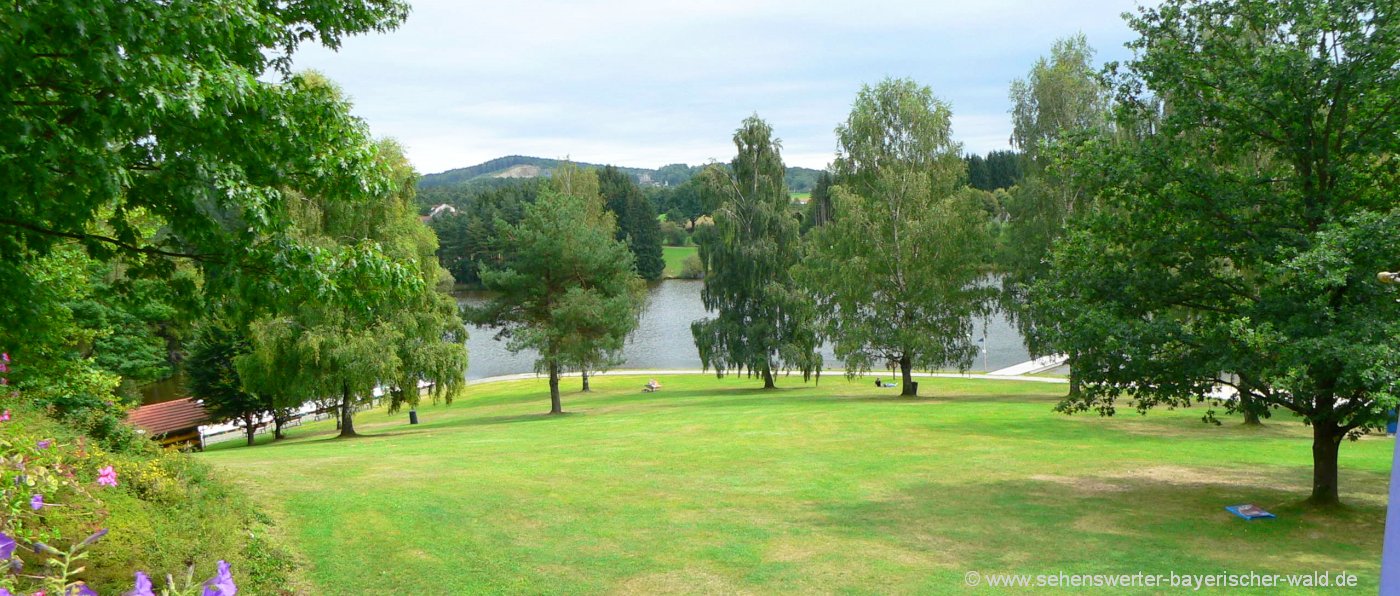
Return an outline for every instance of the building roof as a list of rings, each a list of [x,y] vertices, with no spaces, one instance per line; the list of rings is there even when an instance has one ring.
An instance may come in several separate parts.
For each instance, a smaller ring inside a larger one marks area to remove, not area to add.
[[[151,435],[157,435],[198,426],[209,421],[208,415],[202,406],[192,398],[184,398],[175,400],[141,406],[129,413],[128,421]]]

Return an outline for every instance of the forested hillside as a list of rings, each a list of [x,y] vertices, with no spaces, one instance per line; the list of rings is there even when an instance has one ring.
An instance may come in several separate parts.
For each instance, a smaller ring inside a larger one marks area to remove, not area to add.
[[[494,159],[477,165],[421,176],[418,185],[420,190],[450,187],[477,189],[495,187],[519,178],[547,177],[566,160],[513,155]],[[642,186],[673,186],[682,184],[704,169],[705,165],[670,164],[657,169],[638,168],[617,166],[617,169],[625,173]],[[821,170],[789,166],[786,171],[786,181],[789,189],[795,192],[811,191]],[[583,169],[602,169],[602,165],[580,162],[572,162]]]

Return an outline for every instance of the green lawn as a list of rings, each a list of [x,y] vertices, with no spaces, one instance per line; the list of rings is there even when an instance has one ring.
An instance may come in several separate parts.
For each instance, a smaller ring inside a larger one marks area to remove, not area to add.
[[[698,247],[694,246],[685,246],[681,247],[669,246],[663,246],[663,256],[665,263],[665,268],[662,277],[671,278],[679,277],[682,271],[684,260],[691,255],[697,254]]]
[[[596,377],[592,395],[577,394],[577,379],[566,380],[565,416],[548,417],[546,384],[537,380],[475,385],[452,405],[423,407],[421,426],[408,426],[405,413],[366,412],[357,417],[357,429],[373,436],[337,441],[327,421],[292,430],[288,441],[251,448],[222,444],[200,456],[246,484],[303,552],[307,579],[324,593],[554,593],[751,592],[943,593],[962,589],[965,573],[1091,573],[1352,572],[1360,575],[1362,590],[1376,593],[1391,440],[1377,437],[1343,445],[1342,488],[1348,509],[1322,514],[1297,507],[1311,481],[1308,431],[1296,423],[1276,419],[1261,429],[1202,425],[1198,409],[1107,418],[1059,415],[1050,410],[1065,385],[957,379],[922,380],[920,399],[898,399],[893,391],[828,376],[817,390],[786,377],[779,391],[763,392],[749,378],[662,377],[663,392],[642,394],[644,378]],[[1280,514],[1277,520],[1245,522],[1224,512],[1223,505],[1253,502]]]
[[[804,203],[810,200],[811,196],[811,191],[805,191],[803,192],[790,192],[790,199],[793,201],[800,202]]]

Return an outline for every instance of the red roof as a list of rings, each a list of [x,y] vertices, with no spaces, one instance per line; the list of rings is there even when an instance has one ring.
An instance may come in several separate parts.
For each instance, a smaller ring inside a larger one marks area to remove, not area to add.
[[[152,435],[159,435],[178,430],[194,427],[208,422],[209,418],[203,407],[191,398],[186,398],[141,406],[129,413],[128,421]]]

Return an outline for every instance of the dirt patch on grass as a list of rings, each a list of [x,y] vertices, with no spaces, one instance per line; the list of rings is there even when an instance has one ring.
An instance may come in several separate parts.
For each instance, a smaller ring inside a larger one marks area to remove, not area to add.
[[[1032,480],[1052,483],[1072,488],[1083,493],[1107,493],[1124,492],[1143,482],[1179,486],[1204,486],[1272,487],[1271,478],[1267,475],[1253,470],[1208,468],[1197,468],[1168,465],[1158,465],[1121,470],[1087,476],[1070,476],[1042,474],[1030,476]]]
[[[765,558],[770,561],[787,562],[799,562],[806,561],[830,552],[829,546],[821,541],[811,537],[803,538],[784,538],[772,541],[768,546]]]
[[[1143,533],[1127,529],[1119,525],[1120,520],[1116,517],[1099,512],[1095,512],[1078,517],[1072,524],[1072,528],[1077,532],[1088,534],[1105,534],[1128,537],[1134,537],[1143,536]]]
[[[1088,476],[1082,477],[1039,474],[1030,477],[1031,480],[1056,484],[1074,489],[1079,492],[1094,493],[1106,493],[1121,492],[1127,490],[1126,486],[1105,481],[1099,478]]]
[[[719,575],[695,569],[684,569],[673,571],[645,574],[631,577],[615,586],[611,593],[621,595],[644,594],[749,594]]]
[[[1114,480],[1147,481],[1182,486],[1191,485],[1264,486],[1270,484],[1270,477],[1255,470],[1237,469],[1196,468],[1168,465],[1158,465],[1119,471],[1103,476]]]

